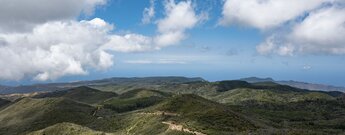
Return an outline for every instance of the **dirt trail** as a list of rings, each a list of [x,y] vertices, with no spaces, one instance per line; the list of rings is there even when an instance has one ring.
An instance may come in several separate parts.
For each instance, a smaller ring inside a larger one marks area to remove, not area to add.
[[[173,130],[185,132],[190,133],[196,135],[206,135],[206,134],[196,131],[191,130],[187,128],[183,127],[183,125],[179,125],[174,122],[162,122],[162,123],[167,125],[169,126],[168,130]],[[138,114],[149,115],[157,115],[161,116],[159,115],[166,116],[180,116],[179,114],[175,113],[161,111],[157,111],[157,112],[150,113],[146,112],[140,113]]]
[[[92,116],[96,116],[97,112],[101,109],[103,109],[99,106],[97,106],[97,109],[93,112]]]
[[[168,112],[158,111],[157,112],[149,113],[141,113],[139,114],[153,115],[158,115],[171,116],[179,116],[179,114],[175,113]]]
[[[168,127],[169,130],[174,130],[181,131],[197,135],[206,135],[206,134],[199,132],[190,130],[190,129],[182,127],[184,126],[182,125],[174,124],[174,122],[161,122],[164,124],[169,125],[169,129]]]

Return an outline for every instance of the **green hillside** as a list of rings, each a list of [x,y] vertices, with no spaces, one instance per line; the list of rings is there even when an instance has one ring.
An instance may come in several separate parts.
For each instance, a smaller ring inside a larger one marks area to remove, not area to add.
[[[215,96],[210,98],[218,102],[223,103],[235,105],[247,102],[259,102],[264,103],[262,102],[270,103],[283,104],[291,102],[295,102],[309,100],[325,99],[326,100],[333,100],[336,98],[329,95],[323,93],[315,92],[301,92],[283,91],[285,92],[270,90],[261,90],[255,89],[240,88],[224,92]]]
[[[205,81],[197,81],[177,83],[161,83],[149,84],[145,83],[140,85],[136,84],[129,83],[112,85],[98,86],[92,86],[98,89],[106,91],[110,91],[118,93],[125,93],[137,89],[150,89],[172,93],[179,94],[194,94],[210,99],[214,99],[218,98],[216,101],[221,100],[218,97],[222,97],[227,98],[224,94],[226,95],[230,91],[241,89],[250,90],[244,92],[249,94],[254,95],[261,92],[257,92],[254,90],[263,91],[268,91],[262,93],[272,93],[278,95],[283,94],[288,99],[292,98],[293,99],[295,95],[299,95],[300,94],[305,95],[310,93],[314,93],[308,96],[303,99],[303,97],[298,97],[298,100],[302,100],[316,99],[323,98],[329,99],[331,95],[331,97],[337,97],[341,95],[341,92],[332,92],[316,91],[312,91],[296,88],[289,86],[285,85],[281,85],[273,82],[265,82],[249,83],[244,81],[234,80],[228,81],[209,82]],[[314,94],[316,97],[311,96]]]
[[[254,130],[259,127],[253,122],[240,114],[236,113],[226,106],[203,98],[195,95],[188,94],[186,95],[181,95],[175,96],[159,104],[153,108],[154,111],[158,111],[176,114],[176,116],[168,120],[174,121],[192,129],[194,129],[203,133],[212,134],[228,134],[236,132],[241,132],[245,131]]]
[[[249,83],[241,81],[228,81],[212,82],[198,81],[177,83],[176,79],[169,83],[160,82],[152,85],[148,82],[133,86],[128,82],[113,87],[107,84],[108,92],[86,87],[78,87],[66,90],[44,93],[40,93],[32,98],[25,98],[17,100],[11,103],[3,106],[0,110],[0,134],[58,134],[105,134],[109,133],[123,135],[151,135],[155,134],[168,135],[205,135],[252,134],[339,134],[345,133],[345,94],[341,95],[337,92],[328,92],[310,91],[291,87],[270,82]]]
[[[78,125],[77,124],[62,122],[64,123],[59,123],[52,126],[50,126],[41,130],[35,131],[27,134],[30,135],[113,135],[110,133],[106,133],[92,130],[92,129]]]
[[[102,104],[103,104],[105,108],[108,108],[113,110],[117,112],[125,112],[139,109],[151,106],[156,104],[162,101],[166,98],[170,96],[171,96],[171,94],[159,91],[154,90],[140,89],[136,89],[138,90],[133,90],[122,94],[117,97],[112,98],[104,101]]]
[[[305,134],[338,134],[345,133],[345,104],[339,100],[314,100],[294,102],[283,104],[277,104],[271,103],[259,104],[252,102],[248,102],[244,105],[240,106],[231,106],[238,109],[235,110],[249,117],[260,120],[267,125],[269,125],[277,129],[289,129],[289,133],[298,132]]]
[[[9,104],[10,103],[12,103],[10,101],[3,99],[0,98],[0,109],[5,106]]]
[[[67,98],[81,102],[92,104],[98,103],[110,98],[118,96],[116,95],[118,94],[111,92],[107,92],[101,91],[87,87],[81,86],[83,87],[78,87],[63,91],[58,91],[49,93],[45,93],[35,96],[35,98],[39,98],[56,97],[62,97]]]
[[[132,90],[127,92],[120,95],[119,94],[119,98],[124,99],[129,99],[138,98],[155,97],[168,97],[172,95],[171,93],[164,92],[156,90],[146,89],[134,89],[136,90]]]
[[[25,98],[0,111],[0,122],[1,120],[0,129],[0,134],[10,133],[15,134],[20,133],[26,131],[33,131],[38,130],[57,123],[64,122],[70,122],[80,124],[84,124],[89,123],[93,120],[92,113],[95,109],[89,105],[78,103],[68,99],[60,98],[33,99],[29,98]]]

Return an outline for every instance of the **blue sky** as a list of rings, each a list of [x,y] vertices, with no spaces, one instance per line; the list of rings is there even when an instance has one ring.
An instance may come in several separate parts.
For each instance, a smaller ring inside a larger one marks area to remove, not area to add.
[[[60,32],[66,32],[71,24],[71,29],[75,27],[95,30],[88,24],[97,26],[98,33],[92,33],[83,37],[77,37],[85,40],[100,35],[104,36],[95,39],[100,42],[101,49],[87,43],[70,43],[69,37],[67,42],[64,38],[48,37],[47,42],[33,40],[32,42],[43,43],[38,48],[48,47],[46,55],[54,54],[52,46],[60,47],[59,45],[73,46],[75,44],[82,45],[82,51],[91,48],[101,51],[88,53],[84,55],[60,54],[52,55],[53,61],[44,59],[42,63],[29,64],[31,71],[21,68],[14,72],[8,68],[21,66],[4,58],[5,54],[0,56],[0,64],[9,63],[8,67],[1,65],[7,74],[0,74],[0,84],[16,85],[23,84],[99,79],[113,77],[160,76],[175,76],[202,77],[210,81],[234,79],[254,76],[261,77],[271,77],[277,80],[292,80],[345,86],[344,82],[345,78],[345,41],[337,36],[344,37],[345,26],[340,24],[345,24],[344,3],[340,1],[321,0],[317,2],[279,1],[268,1],[263,4],[256,0],[251,0],[247,2],[232,0],[195,0],[191,1],[185,0],[157,0],[151,1],[154,5],[150,4],[150,0],[93,0],[96,2],[89,6],[81,9],[70,15],[61,15],[62,17],[54,19],[47,18],[34,20],[23,20],[24,24],[34,24],[26,29],[19,29],[13,28],[5,22],[0,22],[0,41],[3,40],[11,46],[19,46],[17,42],[12,43],[11,39],[16,39],[15,34],[10,33],[28,33],[28,37],[36,37],[35,31],[51,32],[54,27]],[[155,39],[171,33],[176,34],[179,38],[158,43]],[[144,10],[153,7],[154,15],[152,15],[149,22],[143,23]],[[144,41],[125,37],[130,34],[143,37]],[[100,59],[93,61],[79,57],[93,56]],[[102,63],[103,54],[109,54],[112,62],[108,61],[107,56]],[[69,63],[60,62],[58,58],[71,59]],[[46,66],[53,63],[65,68],[59,68]],[[182,15],[182,19],[172,15],[176,12]],[[103,43],[103,38],[109,38],[110,43]],[[280,4],[287,5],[282,8],[273,7]],[[338,18],[331,22],[326,21],[333,17]],[[40,54],[36,57],[27,58],[34,61]],[[49,44],[53,42],[62,42],[59,44]],[[7,11],[8,15],[15,11]],[[335,30],[331,35],[327,32]],[[0,17],[7,17],[1,13]],[[297,11],[291,12],[284,13],[291,10]],[[98,22],[93,18],[99,18]],[[179,19],[175,27],[176,19]],[[315,34],[314,30],[320,32]],[[326,39],[322,37],[332,37]],[[48,38],[53,40],[48,42]],[[75,67],[75,63],[80,66]],[[65,23],[66,20],[71,22]],[[18,51],[9,49],[14,52]]]

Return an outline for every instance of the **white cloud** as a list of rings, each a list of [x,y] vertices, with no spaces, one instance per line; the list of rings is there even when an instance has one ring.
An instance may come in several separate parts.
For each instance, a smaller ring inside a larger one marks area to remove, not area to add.
[[[224,4],[222,13],[223,17],[220,22],[222,25],[239,24],[248,25],[259,29],[264,30],[272,28],[277,27],[288,21],[292,20],[299,16],[303,15],[304,13],[312,10],[320,6],[325,2],[334,1],[332,0],[226,0]]]
[[[272,37],[267,38],[265,42],[263,43],[262,43],[256,47],[256,49],[258,52],[259,53],[263,55],[267,55],[272,53],[276,48],[276,45],[274,36],[270,36]]]
[[[187,64],[187,62],[175,59],[159,59],[155,60],[130,60],[124,61],[124,63],[133,64]]]
[[[194,9],[190,0],[177,3],[173,0],[169,0],[164,3],[165,5],[165,17],[157,21],[158,33],[157,35],[153,37],[136,34],[127,34],[123,36],[115,35],[111,37],[111,41],[104,47],[106,48],[121,52],[137,52],[154,50],[158,50],[164,47],[177,44],[186,38],[186,30],[190,29],[194,27],[206,17],[203,15],[199,16],[195,13]]]
[[[275,35],[271,35],[273,36],[268,37],[265,42],[262,43],[257,46],[256,48],[259,54],[265,55],[269,55],[274,53],[285,56],[293,56],[294,54],[295,49],[293,45],[288,43],[285,43],[285,41],[277,40],[281,37]]]
[[[107,49],[109,49],[114,51],[123,52],[136,52],[149,51],[154,49],[154,45],[152,39],[152,37],[148,37],[143,35],[135,34],[127,34],[123,36],[119,35],[111,35],[110,38],[110,42],[109,42],[102,48]]]
[[[198,23],[199,19],[195,14],[191,1],[184,1],[177,3],[171,0],[166,3],[165,10],[165,17],[157,22],[158,34],[155,36],[147,36],[134,33],[124,34],[126,35],[113,34],[114,26],[99,18],[88,20],[77,21],[73,19],[82,13],[89,14],[93,12],[95,6],[104,4],[106,0],[73,0],[51,1],[46,5],[41,3],[46,3],[45,1],[37,0],[32,3],[26,2],[19,4],[23,8],[16,10],[5,8],[1,8],[4,5],[12,5],[11,1],[7,0],[0,5],[0,10],[15,16],[11,17],[7,16],[0,12],[0,67],[3,70],[0,73],[0,80],[19,80],[25,78],[32,78],[39,81],[54,80],[64,76],[77,75],[87,75],[89,69],[105,70],[113,65],[113,55],[108,51],[123,52],[134,52],[158,50],[164,47],[178,43],[186,37],[185,31],[192,28]],[[1,18],[5,18],[11,21],[17,20],[19,23],[10,27],[8,22],[2,20]],[[151,63],[177,63],[173,60],[165,60],[161,59],[156,62]],[[20,28],[16,29],[15,26],[25,24],[26,30]],[[35,17],[30,19],[18,14],[24,14]],[[55,10],[59,13],[54,14]],[[52,8],[50,13],[49,8]],[[49,6],[44,7],[40,5]],[[12,0],[18,2],[18,0]]]
[[[142,22],[143,24],[147,24],[151,22],[152,19],[155,15],[155,0],[150,0],[150,7],[144,9],[143,14]]]
[[[309,65],[305,65],[301,68],[304,70],[311,70],[312,68],[313,67]]]
[[[96,6],[102,5],[106,4],[106,0],[48,0],[50,1],[44,0],[1,0],[0,5],[0,32],[8,32],[29,31],[38,24],[42,24],[46,22],[51,21],[67,20],[72,19],[78,16],[82,13],[83,14],[88,15],[92,14]]]
[[[284,56],[291,56],[297,54],[324,54],[341,55],[345,54],[345,24],[345,4],[343,0],[261,0],[226,0],[223,7],[223,16],[220,23],[224,25],[239,24],[256,28],[265,31],[265,34],[269,35],[263,43],[259,44],[256,48],[259,53],[265,55],[276,54]]]
[[[185,39],[186,37],[185,33],[180,31],[175,31],[177,32],[169,32],[163,33],[159,35],[158,34],[155,38],[155,44],[159,45],[156,47],[159,48],[163,47],[168,46],[179,43],[180,41]]]
[[[186,36],[185,31],[194,27],[202,20],[202,17],[197,16],[190,0],[177,3],[176,4],[174,0],[167,0],[165,4],[165,11],[166,17],[158,21],[158,29],[159,35],[155,37],[155,43],[159,46],[163,46],[161,47],[167,46],[178,43],[182,40],[186,38]]]
[[[103,22],[97,18],[90,21],[83,21],[79,22],[75,21],[61,21],[49,22],[35,27],[32,32],[22,33],[0,34],[0,39],[3,39],[6,44],[0,47],[0,63],[2,71],[0,74],[0,79],[19,80],[27,76],[34,76],[35,79],[43,81],[46,80],[56,79],[63,76],[70,75],[82,75],[87,74],[86,68],[92,67],[98,69],[105,69],[112,65],[112,55],[108,54],[105,50],[100,49],[102,45],[108,42],[107,36],[107,32],[113,28],[107,24],[100,25],[93,22]]]
[[[164,33],[164,32],[177,31],[184,31],[185,29],[192,28],[195,26],[198,21],[198,17],[196,15],[192,6],[192,5],[191,1],[182,1],[176,4],[174,0],[170,0],[165,4],[165,8],[166,16],[165,18],[158,21],[158,31]]]
[[[314,53],[335,54],[345,54],[345,8],[335,7],[327,8],[312,12],[310,14],[304,21],[294,27],[292,31],[288,36],[288,40],[292,42],[296,47],[298,52]]]
[[[322,8],[314,11],[309,14],[304,20],[299,23],[297,23],[290,29],[293,29],[289,32],[284,33],[279,36],[272,36],[266,39],[266,41],[258,46],[257,47],[257,51],[261,54],[267,55],[268,54],[276,54],[286,56],[290,56],[296,54],[323,54],[344,55],[345,53],[345,14],[345,8],[334,5],[334,6]]]

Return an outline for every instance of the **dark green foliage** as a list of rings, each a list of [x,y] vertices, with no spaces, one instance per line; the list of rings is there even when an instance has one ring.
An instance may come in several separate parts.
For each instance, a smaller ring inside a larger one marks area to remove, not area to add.
[[[253,86],[251,84],[244,81],[239,81],[235,80],[233,81],[221,81],[216,83],[217,89],[218,92],[222,92],[238,88],[249,88]]]
[[[167,132],[166,131],[165,135],[195,135],[191,133],[181,132],[183,131],[176,131],[172,130]]]
[[[262,82],[252,83],[248,83],[244,81],[232,80],[234,81],[223,81],[217,82],[213,85],[216,85],[216,90],[219,92],[225,92],[230,90],[243,88],[248,89],[260,90],[264,90],[282,93],[297,92],[301,93],[302,94],[313,92],[317,92],[322,93],[329,95],[333,97],[338,97],[342,95],[343,94],[342,92],[334,91],[328,91],[330,92],[322,91],[311,91],[303,89],[296,88],[286,85],[281,85],[274,82]]]
[[[43,93],[33,96],[33,98],[48,98],[61,97],[65,95],[69,92],[71,91],[69,90],[63,90],[59,91],[55,91],[51,92]]]
[[[335,91],[327,91],[329,92],[322,91],[318,91],[318,92],[327,94],[334,97],[339,97],[343,96],[344,93],[343,92]]]
[[[231,81],[224,81],[216,82],[215,84],[217,87],[217,91],[222,92],[234,89],[241,88],[258,89],[272,90],[286,92],[307,92],[307,90],[304,90],[296,88],[291,87],[286,85],[282,85],[272,82],[267,82],[249,83],[245,81],[233,80]]]
[[[71,123],[63,122],[64,123],[59,123],[52,126],[50,126],[41,130],[29,133],[28,135],[105,135],[105,133],[103,132],[94,131],[94,130],[84,127],[83,126]]]
[[[63,91],[59,91],[48,93],[44,93],[36,96],[33,98],[38,98],[57,97],[63,97],[75,100],[81,102],[92,104],[98,103],[110,98],[118,96],[116,95],[118,94],[111,92],[105,92],[94,89],[87,87],[81,86],[83,87],[78,87]]]
[[[11,103],[10,101],[3,99],[0,98],[0,109],[5,106]]]
[[[0,129],[0,134],[10,133],[15,134],[28,131],[33,131],[38,130],[57,123],[64,122],[70,122],[80,124],[82,125],[88,123],[93,120],[92,112],[96,109],[88,105],[75,102],[71,100],[61,98],[47,99],[33,99],[25,98],[0,111],[0,122],[1,120]]]
[[[163,99],[164,98],[156,97],[143,97],[145,98],[127,99],[121,99],[117,98],[111,99],[103,103],[105,108],[108,108],[120,113],[125,112],[131,111],[148,107],[156,104],[162,101]]]
[[[136,90],[132,90],[128,92],[124,93],[120,95],[119,94],[119,98],[124,99],[132,98],[147,97],[154,97],[152,96],[159,97],[168,97],[172,95],[171,93],[164,92],[156,90],[144,89],[134,89]]]
[[[254,102],[256,101],[248,102],[238,107],[238,111],[245,114],[250,117],[263,120],[266,124],[281,129],[295,129],[307,131],[312,131],[316,133],[320,133],[329,134],[328,132],[333,132],[333,134],[337,134],[341,132],[345,132],[345,104],[336,100],[309,100],[305,101],[295,102],[283,104],[265,103],[265,104]],[[234,105],[233,108],[237,108]]]
[[[212,135],[247,134],[343,134],[345,130],[345,96],[336,92],[327,92],[309,91],[269,82],[249,83],[241,81],[224,81],[212,83],[196,79],[170,78],[158,78],[144,78],[130,79],[113,78],[107,81],[113,81],[119,83],[115,85],[106,85],[107,90],[119,92],[123,94],[101,91],[87,87],[79,87],[63,91],[58,91],[37,95],[34,99],[28,98],[20,99],[4,106],[0,111],[0,134],[24,134],[34,131],[35,134],[52,133],[65,130],[60,134],[84,133],[82,134],[93,133],[136,134],[151,135],[156,134],[179,135],[188,135],[189,133],[170,129],[166,122],[171,122],[194,131]],[[99,84],[98,88],[104,87]],[[103,83],[103,81],[93,83]]]
[[[242,131],[249,130],[254,130],[258,127],[253,123],[249,120],[243,116],[234,112],[228,107],[223,105],[203,98],[195,95],[188,94],[186,95],[182,95],[176,96],[165,101],[156,106],[154,109],[159,111],[176,113],[182,116],[173,118],[175,121],[183,123],[189,127],[193,129],[199,129],[199,131],[211,134],[221,133],[225,133],[229,134],[229,133]]]
[[[103,104],[105,108],[109,108],[115,111],[120,113],[123,112],[131,111],[148,107],[156,104],[162,101],[167,97],[171,96],[171,94],[159,91],[153,90],[141,89],[137,89],[122,94],[117,97],[107,100],[103,103]]]

